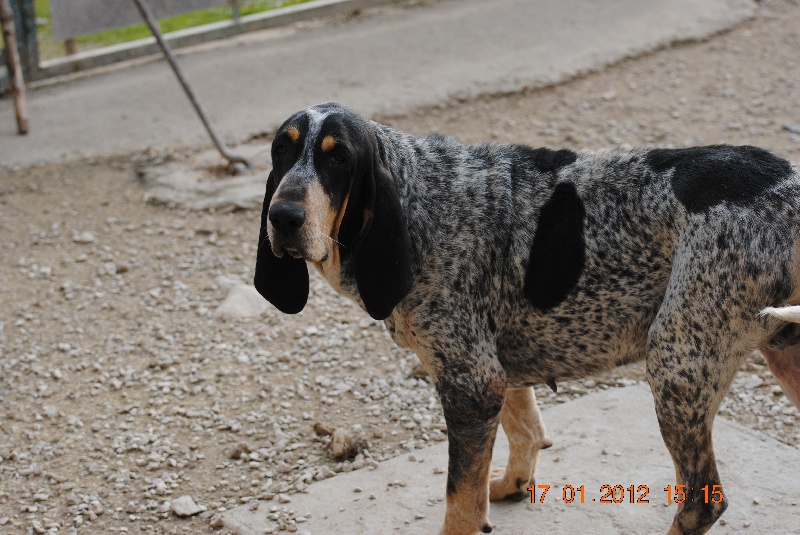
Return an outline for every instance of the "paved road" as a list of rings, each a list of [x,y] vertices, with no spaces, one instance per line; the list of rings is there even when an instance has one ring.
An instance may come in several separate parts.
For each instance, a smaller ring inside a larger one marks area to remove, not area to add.
[[[618,535],[666,533],[676,509],[676,504],[667,505],[666,485],[674,485],[674,468],[658,428],[653,399],[647,384],[611,389],[543,410],[543,419],[555,445],[541,452],[536,472],[536,483],[552,485],[541,504],[541,492],[537,492],[537,503],[492,503],[490,519],[496,526],[494,533],[505,535],[550,534],[588,534]],[[414,462],[405,454],[384,462],[376,470],[362,469],[312,484],[306,493],[292,495],[289,507],[301,516],[311,513],[309,520],[297,527],[310,533],[419,535],[435,533],[444,518],[445,473],[435,473],[433,468],[447,468],[447,443],[443,443],[413,452]],[[730,503],[722,524],[714,524],[709,534],[756,533],[760,535],[799,533],[800,451],[718,416],[714,426],[714,446],[725,495]],[[250,503],[223,513],[224,523],[238,535],[258,535],[275,526],[265,515],[276,502],[262,502],[256,511]],[[500,432],[494,451],[493,466],[504,466],[507,459],[507,439]],[[565,486],[583,487],[583,504],[578,489],[571,504],[563,501],[574,497]],[[613,499],[603,486],[619,486]],[[635,502],[631,503],[628,489],[633,485]],[[404,485],[388,485],[397,480]]]
[[[383,8],[349,20],[269,30],[211,46],[205,46],[179,58],[187,74],[228,142],[237,143],[257,133],[273,131],[292,111],[320,101],[340,100],[367,115],[400,113],[410,108],[486,93],[506,92],[552,83],[679,40],[699,38],[730,27],[754,12],[752,0],[536,0],[442,0],[415,7]],[[90,155],[137,151],[150,147],[211,146],[207,136],[165,62],[158,61],[29,92],[30,136],[17,137],[10,99],[0,100],[0,166],[19,165]]]

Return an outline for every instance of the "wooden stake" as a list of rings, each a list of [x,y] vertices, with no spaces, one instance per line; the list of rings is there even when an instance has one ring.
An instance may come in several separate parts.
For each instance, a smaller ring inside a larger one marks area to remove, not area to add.
[[[0,0],[0,23],[4,40],[6,53],[8,58],[8,65],[10,77],[12,96],[14,101],[18,132],[21,136],[28,133],[28,123],[24,81],[22,71],[17,43],[12,10],[8,0]]]
[[[145,0],[132,0],[139,11],[144,21],[150,29],[165,57],[205,127],[215,145],[222,156],[228,160],[233,170],[239,169],[236,164],[244,165],[244,170],[253,169],[250,161],[244,157],[231,152],[226,146],[216,131],[202,104],[183,74],[169,45],[163,36],[153,13]]]

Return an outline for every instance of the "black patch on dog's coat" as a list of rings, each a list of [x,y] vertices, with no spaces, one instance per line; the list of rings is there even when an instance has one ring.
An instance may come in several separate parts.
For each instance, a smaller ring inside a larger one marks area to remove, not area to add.
[[[541,209],[536,232],[530,254],[524,289],[525,295],[533,306],[543,311],[553,308],[563,301],[575,287],[584,268],[585,256],[584,230],[585,209],[573,183],[566,183],[557,184],[551,197]]]
[[[654,171],[661,172],[674,168],[671,183],[675,195],[688,211],[695,213],[702,212],[725,201],[737,204],[746,204],[790,175],[792,170],[789,162],[770,153],[766,150],[751,146],[714,145],[710,146],[679,149],[656,149],[649,152],[644,159]]]
[[[535,149],[524,145],[518,145],[515,147],[521,159],[522,158],[531,161],[539,172],[551,172],[556,171],[560,168],[571,164],[575,162],[577,158],[577,154],[573,151],[566,149],[557,150],[557,151],[546,148],[539,148]]]

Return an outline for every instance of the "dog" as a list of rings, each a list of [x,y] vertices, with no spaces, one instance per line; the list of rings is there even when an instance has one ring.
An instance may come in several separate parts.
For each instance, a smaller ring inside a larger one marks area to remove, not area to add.
[[[625,148],[578,152],[505,144],[463,144],[443,134],[417,138],[368,120],[339,103],[323,103],[295,113],[278,130],[271,147],[273,167],[266,184],[254,281],[256,289],[281,312],[292,314],[302,311],[309,295],[308,265],[313,265],[337,291],[357,302],[373,319],[382,320],[396,343],[415,352],[435,384],[448,428],[449,455],[443,535],[490,533],[489,500],[522,499],[533,480],[539,450],[551,446],[531,385],[579,378],[644,358],[661,433],[675,465],[677,483],[685,485],[686,497],[667,532],[672,535],[705,533],[727,508],[710,440],[713,418],[737,370],[751,351],[760,349],[787,397],[800,408],[800,175],[796,166],[760,148],[722,145],[676,149]],[[506,468],[490,473],[490,460],[498,422],[508,435],[510,454]],[[720,490],[717,499],[704,499],[702,488]]]

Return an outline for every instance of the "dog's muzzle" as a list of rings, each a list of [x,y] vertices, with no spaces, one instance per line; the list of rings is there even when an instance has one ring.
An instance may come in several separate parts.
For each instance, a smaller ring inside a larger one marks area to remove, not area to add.
[[[268,219],[274,230],[273,251],[277,256],[283,256],[283,251],[288,252],[292,256],[296,258],[302,257],[302,248],[300,244],[300,232],[306,220],[307,215],[304,207],[297,203],[284,201],[275,203],[269,208]]]

